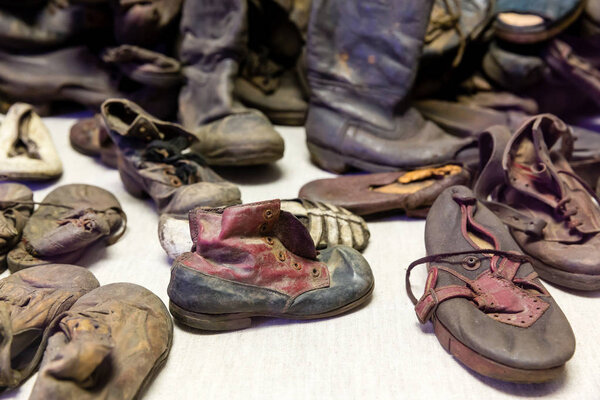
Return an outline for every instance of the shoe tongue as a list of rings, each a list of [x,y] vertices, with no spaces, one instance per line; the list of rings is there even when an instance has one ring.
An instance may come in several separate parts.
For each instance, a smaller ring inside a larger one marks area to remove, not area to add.
[[[279,219],[273,230],[273,236],[277,237],[288,250],[295,254],[308,259],[316,259],[317,253],[315,244],[308,231],[301,221],[297,219],[294,215],[286,211],[281,211],[280,214]]]
[[[310,259],[316,259],[316,247],[305,226],[292,214],[280,209],[280,199],[245,205],[229,207],[224,210],[221,222],[220,240],[238,236],[244,237],[271,236],[277,237],[288,250],[297,255]]]

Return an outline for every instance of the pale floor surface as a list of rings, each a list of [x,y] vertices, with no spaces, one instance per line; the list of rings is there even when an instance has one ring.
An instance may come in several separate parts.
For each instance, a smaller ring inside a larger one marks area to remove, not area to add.
[[[556,382],[538,385],[524,385],[504,383],[483,377],[466,369],[443,350],[432,331],[431,324],[420,326],[405,291],[404,274],[410,262],[425,255],[423,239],[424,221],[393,216],[370,221],[371,241],[364,254],[373,269],[376,283],[373,298],[367,305],[346,315],[323,320],[303,322],[268,319],[257,320],[251,328],[240,331],[206,334],[175,325],[173,346],[166,365],[145,393],[143,399],[403,399],[502,399],[514,397],[561,399],[600,399],[600,339],[600,301],[597,294],[573,294],[552,286],[546,285],[569,319],[577,339],[577,351],[567,366],[565,375]],[[80,262],[96,275],[101,284],[125,281],[139,284],[155,292],[166,303],[170,264],[158,241],[157,228],[158,216],[151,201],[136,199],[126,192],[116,171],[72,150],[68,141],[68,131],[74,120],[66,118],[46,118],[46,122],[51,131],[64,165],[64,173],[58,182],[30,186],[35,189],[35,200],[39,201],[57,185],[72,183],[94,184],[112,191],[120,201],[129,221],[127,232],[116,245],[89,253]],[[294,198],[304,183],[314,179],[333,176],[311,165],[302,128],[279,128],[286,142],[285,158],[271,167],[218,170],[222,175],[240,186],[243,200],[249,202],[275,198]],[[27,399],[35,380],[35,374],[18,390],[2,395],[0,399]],[[421,292],[423,273],[413,276],[415,294]]]

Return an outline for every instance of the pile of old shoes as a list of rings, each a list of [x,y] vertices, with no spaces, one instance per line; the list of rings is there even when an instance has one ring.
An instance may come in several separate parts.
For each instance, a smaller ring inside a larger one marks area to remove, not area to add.
[[[179,125],[158,120],[134,103],[121,99],[110,99],[102,104],[101,110],[111,138],[118,148],[117,163],[122,181],[128,192],[137,197],[141,197],[147,194],[151,197],[160,213],[184,214],[195,207],[200,206],[218,207],[240,203],[240,193],[237,187],[223,179],[207,166],[203,158],[196,153],[183,151],[196,141],[195,137]]]
[[[51,138],[48,130],[30,104],[17,103],[10,108],[0,127],[0,180],[48,180],[58,178],[62,173],[62,164]]]
[[[31,399],[89,399],[108,396],[123,399],[136,399],[167,359],[172,341],[173,325],[166,307],[158,297],[143,287],[128,283],[115,283],[101,287],[93,274],[81,267],[63,264],[49,264],[20,271],[0,281],[0,328],[3,333],[3,339],[0,345],[0,390],[12,389],[18,386],[36,370],[41,359],[41,369],[31,395]]]
[[[350,246],[359,251],[364,250],[367,246],[370,235],[366,222],[360,217],[343,208],[331,204],[299,198],[290,200],[281,200],[280,209],[294,215],[307,229],[317,249],[321,249],[338,245]],[[161,245],[170,258],[174,259],[191,250],[194,244],[190,236],[190,226],[188,217],[168,214],[162,214],[159,221],[158,233]]]
[[[281,209],[279,199],[256,203],[211,210],[197,208],[190,213],[190,230],[195,250],[178,256],[173,265],[168,290],[171,312],[176,320],[186,325],[205,330],[230,330],[250,327],[252,317],[261,316],[295,319],[310,319],[334,316],[355,308],[369,300],[375,282],[369,265],[359,252],[347,246],[334,246],[318,252],[305,226],[290,213]]]
[[[72,263],[79,259],[93,244],[103,241],[109,245],[115,243],[123,234],[126,228],[126,216],[116,198],[109,192],[96,186],[81,184],[71,184],[58,187],[48,194],[41,203],[32,203],[31,196],[24,196],[25,200],[11,200],[16,205],[6,210],[15,217],[15,226],[21,227],[23,223],[34,204],[39,204],[22,229],[22,238],[18,245],[8,252],[7,257],[8,268],[13,272],[38,265],[57,263]],[[19,206],[22,214],[16,214]]]

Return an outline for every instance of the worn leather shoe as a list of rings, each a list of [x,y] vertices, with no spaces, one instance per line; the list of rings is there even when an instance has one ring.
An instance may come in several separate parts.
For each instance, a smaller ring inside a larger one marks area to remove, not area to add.
[[[538,279],[528,258],[524,256],[504,225],[482,202],[477,201],[472,191],[465,186],[455,186],[445,190],[431,207],[425,227],[425,242],[427,256],[412,263],[408,268],[406,276],[406,287],[420,322],[432,321],[435,334],[443,347],[467,367],[483,375],[502,380],[524,383],[544,382],[559,377],[563,372],[565,363],[571,358],[575,350],[575,339],[569,323],[557,304]],[[418,301],[412,293],[409,275],[413,267],[428,262],[428,273],[423,296]]]
[[[370,297],[374,283],[372,272],[367,262],[357,251],[345,246],[334,246],[318,253],[306,228],[291,214],[280,209],[280,200],[274,200],[214,210],[195,209],[190,215],[190,224],[195,251],[186,253],[177,258],[173,264],[168,291],[171,312],[176,319],[186,325],[205,330],[226,330],[250,327],[252,317],[263,316],[293,319],[312,319],[338,315],[366,302]]]

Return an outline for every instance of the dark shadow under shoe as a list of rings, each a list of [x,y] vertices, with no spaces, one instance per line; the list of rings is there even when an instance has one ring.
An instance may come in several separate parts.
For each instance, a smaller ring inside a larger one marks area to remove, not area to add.
[[[15,273],[0,281],[0,329],[2,333],[0,343],[0,388],[13,388],[19,385],[34,372],[42,356],[47,341],[49,328],[56,317],[70,308],[80,297],[100,285],[92,273],[81,267],[62,264],[53,264],[28,269]]]
[[[52,325],[47,346],[37,379],[29,399],[68,399],[77,400],[111,398],[123,400],[140,398],[143,391],[166,361],[172,344],[173,327],[171,318],[165,306],[157,296],[141,286],[129,283],[114,283],[97,288],[78,299],[69,310],[60,315]]]

